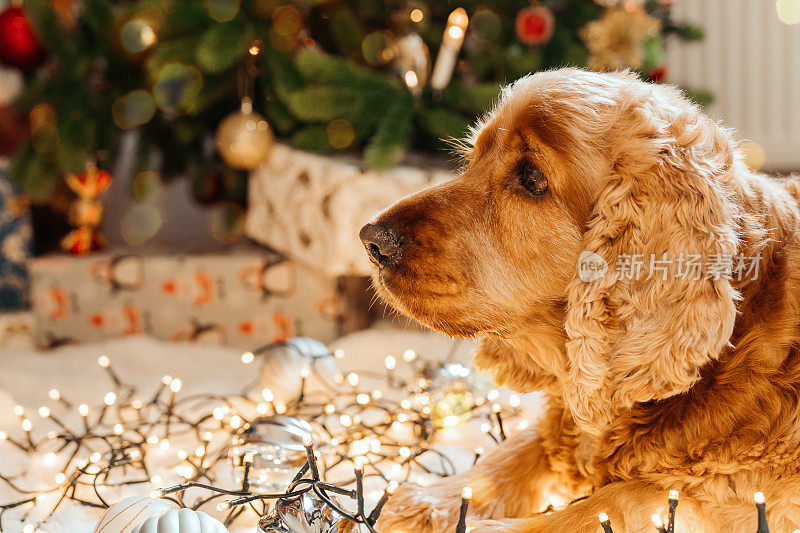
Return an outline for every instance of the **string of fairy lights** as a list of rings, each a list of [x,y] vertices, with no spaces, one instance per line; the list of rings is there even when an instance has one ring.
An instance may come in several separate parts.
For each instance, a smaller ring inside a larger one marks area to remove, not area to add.
[[[456,426],[465,420],[463,412],[441,413],[434,404],[430,363],[422,363],[410,349],[402,357],[412,377],[403,380],[397,373],[397,359],[389,355],[385,361],[385,373],[373,373],[372,378],[381,378],[386,386],[366,393],[359,386],[359,373],[337,374],[332,384],[320,378],[325,390],[316,392],[307,390],[307,379],[317,370],[313,364],[303,373],[300,395],[287,403],[277,402],[271,390],[250,385],[236,395],[204,394],[180,397],[183,384],[179,378],[164,376],[153,395],[143,398],[136,387],[125,382],[114,369],[108,356],[99,356],[97,363],[104,369],[113,387],[98,407],[72,403],[55,388],[47,393],[54,404],[38,408],[42,428],[51,428],[41,437],[23,406],[13,407],[19,420],[22,438],[0,431],[0,444],[39,458],[41,464],[57,470],[50,484],[29,488],[23,484],[28,471],[10,475],[0,473],[0,480],[20,496],[0,506],[0,533],[6,513],[13,510],[22,513],[14,518],[24,523],[23,533],[33,533],[45,525],[66,500],[99,510],[111,506],[104,493],[125,486],[152,487],[151,495],[194,510],[214,507],[227,527],[247,514],[264,518],[272,503],[313,495],[339,516],[372,532],[383,506],[399,484],[414,479],[414,475],[444,476],[456,473],[452,460],[431,445],[439,428]],[[303,436],[304,461],[284,490],[265,492],[252,489],[250,472],[254,465],[252,452],[241,457],[242,476],[227,487],[219,486],[224,472],[235,465],[243,433],[262,418],[274,415],[292,416],[307,421],[315,430]],[[493,389],[473,397],[468,417],[484,419],[480,429],[496,443],[506,439],[507,421],[520,414],[520,398],[512,395],[506,403],[499,403],[500,391]],[[656,514],[651,518],[656,533],[675,533],[679,492],[669,491],[666,517]],[[473,488],[464,487],[455,533],[465,533]],[[170,471],[184,481],[162,489],[165,479],[153,464],[171,452]],[[369,512],[366,506],[365,477],[381,482],[384,490]],[[768,533],[765,497],[759,491],[754,497],[758,520],[757,533]],[[288,343],[278,343],[241,355],[245,365]],[[352,478],[329,482],[325,473],[343,466],[352,470]],[[80,421],[76,428],[64,422],[60,414],[77,411]],[[606,512],[597,517],[604,533],[613,533],[613,526]],[[392,429],[403,424],[414,438],[408,439],[393,436]],[[34,521],[27,520],[32,510],[45,505],[48,512]],[[476,462],[484,449],[475,449]],[[329,356],[343,358],[342,351]],[[525,429],[524,420],[515,429]]]
[[[108,356],[100,356],[96,362],[104,369],[112,386],[97,408],[84,403],[76,405],[55,388],[47,392],[52,404],[37,409],[41,421],[35,424],[22,405],[13,409],[20,422],[21,437],[0,431],[0,447],[10,446],[34,458],[29,469],[45,465],[56,472],[51,482],[28,488],[24,483],[29,470],[11,475],[0,472],[0,480],[19,495],[19,499],[0,505],[0,532],[7,511],[22,511],[15,519],[25,522],[33,508],[46,505],[48,512],[34,523],[26,523],[23,533],[31,533],[42,527],[67,500],[93,508],[108,508],[108,489],[134,485],[159,489],[167,476],[153,465],[170,456],[168,473],[185,481],[163,492],[180,505],[196,509],[216,503],[225,494],[236,498],[227,504],[224,522],[227,526],[247,511],[263,516],[270,500],[294,497],[309,491],[332,506],[339,506],[327,495],[354,496],[359,511],[352,513],[333,507],[345,517],[370,529],[383,503],[368,513],[363,509],[363,478],[374,477],[385,483],[383,502],[396,485],[419,476],[442,476],[456,473],[452,460],[431,445],[438,428],[459,425],[465,417],[440,413],[436,424],[431,420],[437,415],[431,389],[430,366],[409,349],[400,359],[412,377],[403,380],[395,370],[399,363],[392,355],[385,360],[386,372],[337,374],[331,383],[312,366],[302,375],[303,385],[298,399],[279,403],[270,389],[250,384],[240,393],[232,395],[207,394],[180,396],[184,384],[178,377],[164,376],[153,394],[145,395],[118,374]],[[325,443],[324,453],[318,452],[320,466],[311,468],[311,479],[303,479],[304,469],[285,491],[267,495],[250,490],[247,473],[235,489],[216,487],[223,470],[230,471],[232,453],[242,441],[241,435],[259,416],[286,415],[308,421],[314,428],[316,441]],[[468,417],[485,419],[482,430],[497,442],[504,436],[503,417],[519,415],[519,397],[512,396],[508,405],[499,403],[499,391],[491,390],[484,396],[474,396]],[[355,475],[334,485],[323,480],[325,471],[350,464]],[[281,343],[243,354],[242,361],[246,365],[285,343]],[[365,391],[358,384],[368,376],[386,382],[384,388]],[[186,493],[188,488],[209,490],[213,494],[188,501]],[[306,382],[312,372],[326,390],[307,391]],[[77,411],[78,424],[68,424],[65,419]],[[406,437],[393,436],[393,429],[403,426]],[[338,488],[356,483],[356,491]],[[339,351],[330,357],[342,358]]]

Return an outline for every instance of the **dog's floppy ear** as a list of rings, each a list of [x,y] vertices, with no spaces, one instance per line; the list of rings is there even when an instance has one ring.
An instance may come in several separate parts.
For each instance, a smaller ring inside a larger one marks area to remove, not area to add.
[[[583,239],[583,259],[600,260],[592,251],[607,262],[607,270],[576,276],[568,288],[567,324],[569,368],[564,394],[580,427],[596,434],[608,424],[616,409],[639,402],[664,398],[686,391],[700,378],[700,367],[717,358],[728,342],[735,322],[737,293],[726,276],[679,272],[699,255],[703,264],[737,255],[737,207],[731,190],[733,150],[726,132],[703,115],[673,88],[634,85],[620,106],[612,129],[619,138],[610,140],[611,170],[597,199]]]

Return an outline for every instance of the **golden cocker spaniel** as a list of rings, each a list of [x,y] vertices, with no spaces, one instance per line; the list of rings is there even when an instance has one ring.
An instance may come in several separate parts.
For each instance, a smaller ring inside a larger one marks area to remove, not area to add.
[[[385,532],[425,533],[454,531],[463,486],[475,491],[469,519],[473,533],[488,531],[577,533],[601,531],[597,513],[607,512],[616,532],[654,532],[651,515],[665,513],[667,490],[680,489],[677,532],[755,532],[754,492],[766,494],[771,531],[782,533],[800,527],[800,189],[796,178],[782,181],[749,171],[735,151],[730,132],[705,116],[674,87],[644,83],[630,73],[598,73],[563,68],[527,76],[505,89],[498,107],[476,126],[464,150],[464,169],[451,181],[401,200],[364,227],[360,235],[377,269],[374,280],[381,295],[395,308],[437,331],[480,340],[475,365],[492,372],[497,383],[522,392],[545,390],[549,407],[535,429],[519,433],[486,455],[470,470],[425,488],[404,485],[389,501],[378,525]]]

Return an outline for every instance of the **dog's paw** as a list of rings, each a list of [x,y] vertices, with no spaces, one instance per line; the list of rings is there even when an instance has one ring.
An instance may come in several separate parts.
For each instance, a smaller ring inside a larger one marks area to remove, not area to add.
[[[522,519],[508,519],[504,520],[486,520],[468,521],[467,525],[469,533],[529,533],[535,530],[531,528],[530,520]]]
[[[441,484],[425,488],[410,484],[399,487],[383,508],[376,526],[381,533],[436,533],[453,531],[457,523],[460,504],[460,488]]]

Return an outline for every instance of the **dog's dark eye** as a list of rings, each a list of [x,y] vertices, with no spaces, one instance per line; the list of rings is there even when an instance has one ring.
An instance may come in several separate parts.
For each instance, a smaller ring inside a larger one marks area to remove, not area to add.
[[[546,192],[548,188],[548,181],[546,177],[538,166],[530,162],[524,162],[520,164],[518,171],[520,183],[529,193],[535,196],[539,196]]]

